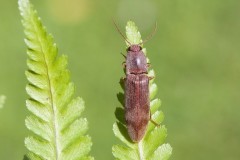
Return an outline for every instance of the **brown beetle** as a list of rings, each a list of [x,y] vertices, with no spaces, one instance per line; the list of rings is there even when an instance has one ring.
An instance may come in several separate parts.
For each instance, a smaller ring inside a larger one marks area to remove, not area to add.
[[[150,120],[156,125],[159,125],[151,120],[150,105],[149,92],[149,80],[153,78],[148,76],[148,66],[147,59],[145,55],[142,50],[141,44],[131,44],[120,31],[117,26],[115,22],[114,23],[119,32],[130,45],[127,51],[125,66],[126,72],[126,78],[124,78],[124,101],[125,106],[124,106],[126,126],[130,137],[133,142],[138,142],[144,137],[148,123]]]
[[[149,78],[147,75],[147,70],[148,66],[146,58],[139,45],[132,45],[128,48],[128,52],[126,58],[126,76],[124,88],[125,88],[125,105],[124,109],[125,111],[125,119],[128,132],[131,139],[135,142],[136,142],[140,141],[143,137],[145,133],[148,122],[150,118],[150,112],[149,89]]]

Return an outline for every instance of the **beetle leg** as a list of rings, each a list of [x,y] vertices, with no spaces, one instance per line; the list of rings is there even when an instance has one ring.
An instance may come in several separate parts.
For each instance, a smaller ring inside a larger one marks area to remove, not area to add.
[[[125,70],[126,66],[126,62],[124,62],[126,61],[122,62],[122,65]]]
[[[126,80],[126,77],[122,77],[120,80],[120,84],[124,84]]]
[[[126,77],[122,77],[121,80],[123,82],[127,81],[126,80]]]
[[[148,77],[150,81],[151,80],[155,78],[154,76],[150,76]]]
[[[121,52],[120,54],[126,59],[126,55],[125,55]]]
[[[147,63],[147,66],[148,68],[152,66],[151,65],[150,63]]]
[[[150,120],[155,126],[160,127],[160,124],[159,124],[152,119],[152,115],[150,111]]]

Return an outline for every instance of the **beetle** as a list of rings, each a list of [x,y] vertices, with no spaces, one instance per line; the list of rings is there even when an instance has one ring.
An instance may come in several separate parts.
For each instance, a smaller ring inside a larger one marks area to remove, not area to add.
[[[148,70],[148,66],[147,62],[146,57],[144,54],[140,45],[131,45],[128,49],[128,50],[126,58],[126,77],[124,83],[124,97],[125,103],[124,101],[125,106],[124,106],[126,126],[127,126],[128,133],[132,141],[137,142],[138,142],[142,139],[145,134],[146,128],[150,118],[150,111],[149,88],[149,77],[147,76]]]
[[[149,90],[149,81],[154,77],[148,77],[148,70],[149,64],[147,63],[147,59],[145,55],[142,50],[141,44],[131,44],[126,38],[120,31],[117,26],[115,22],[114,23],[116,27],[119,32],[129,44],[127,51],[127,55],[125,56],[126,60],[124,64],[126,72],[126,76],[124,79],[124,115],[127,129],[129,136],[133,142],[138,142],[144,137],[147,127],[149,121],[152,121],[155,125],[159,125],[152,120],[151,119],[150,107]]]

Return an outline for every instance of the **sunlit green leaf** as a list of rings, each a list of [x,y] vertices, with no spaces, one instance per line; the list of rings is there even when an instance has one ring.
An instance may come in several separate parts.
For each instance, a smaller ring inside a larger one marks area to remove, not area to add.
[[[29,0],[19,0],[19,7],[22,18],[22,23],[24,27],[26,37],[25,41],[28,48],[27,50],[28,58],[27,63],[28,69],[25,73],[29,83],[25,89],[30,97],[26,102],[27,107],[31,114],[26,118],[25,123],[28,129],[33,132],[33,135],[26,138],[25,140],[25,144],[29,152],[23,159],[39,160],[87,160],[94,159],[88,155],[92,145],[91,138],[86,133],[88,129],[88,124],[87,119],[80,117],[84,109],[84,102],[82,98],[73,98],[74,92],[74,86],[70,79],[69,71],[67,68],[67,57],[64,55],[58,55],[56,44],[53,41],[53,37],[47,33],[45,28]]]

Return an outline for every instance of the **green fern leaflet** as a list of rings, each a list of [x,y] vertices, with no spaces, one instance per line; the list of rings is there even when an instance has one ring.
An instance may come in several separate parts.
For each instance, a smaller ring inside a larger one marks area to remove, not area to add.
[[[33,136],[30,136],[25,139],[25,144],[29,152],[25,157],[25,159],[38,160],[87,160],[94,159],[88,155],[92,146],[91,138],[86,133],[88,129],[88,123],[86,118],[81,118],[81,114],[84,109],[84,101],[80,98],[73,98],[74,92],[74,86],[70,79],[69,70],[66,69],[67,65],[67,57],[64,55],[58,56],[58,53],[56,45],[53,41],[53,37],[47,33],[45,28],[33,7],[28,0],[19,0],[19,7],[22,18],[22,23],[24,27],[26,37],[25,41],[28,48],[27,52],[28,56],[27,64],[28,68],[26,75],[29,83],[25,89],[30,97],[26,102],[27,107],[31,114],[26,118],[25,123],[28,129],[34,133]]]
[[[151,98],[150,106],[152,117],[154,121],[162,125],[156,126],[150,122],[148,124],[147,130],[143,139],[138,143],[133,143],[130,138],[127,132],[127,129],[125,125],[124,114],[124,107],[118,107],[115,112],[116,117],[118,121],[113,125],[113,129],[115,136],[123,143],[120,145],[114,145],[112,150],[114,157],[118,160],[168,160],[172,153],[172,149],[170,145],[164,143],[165,139],[167,135],[167,130],[165,126],[161,124],[162,122],[164,117],[163,112],[158,110],[161,104],[160,99],[154,99],[157,92],[157,86],[154,82],[154,78],[150,82],[150,100]],[[126,33],[128,41],[132,44],[138,44],[142,42],[141,35],[137,27],[133,21],[128,21],[126,28]],[[119,92],[118,97],[121,104],[123,105],[123,101],[124,94]],[[151,77],[155,77],[155,74],[153,70],[150,70],[148,75]],[[146,49],[143,49],[143,50],[146,55]],[[123,84],[121,84],[121,85],[123,89]]]

